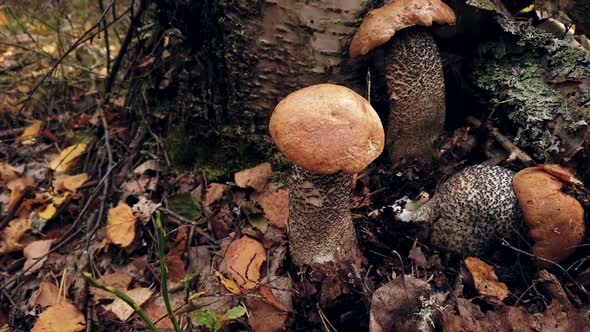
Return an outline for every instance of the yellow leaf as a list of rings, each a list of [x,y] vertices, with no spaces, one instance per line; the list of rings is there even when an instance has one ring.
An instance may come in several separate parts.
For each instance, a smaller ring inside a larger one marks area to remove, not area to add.
[[[7,182],[16,178],[19,173],[21,173],[18,169],[5,162],[0,162],[0,180]]]
[[[119,203],[116,208],[111,208],[108,213],[106,233],[106,236],[109,241],[122,247],[127,247],[132,243],[135,237],[135,227],[136,217],[133,215],[132,210],[126,203]]]
[[[42,123],[42,121],[33,121],[33,123],[27,127],[24,131],[15,141],[19,142],[24,145],[31,145],[36,143],[36,138],[39,134]]]
[[[77,158],[81,156],[85,151],[87,147],[87,144],[80,143],[80,144],[73,145],[68,147],[63,150],[58,157],[54,159],[49,163],[49,167],[53,170],[60,172],[64,172],[76,164]]]
[[[535,5],[533,4],[530,5],[520,10],[518,13],[527,13],[533,11],[535,9]]]
[[[57,212],[57,210],[63,203],[71,193],[67,192],[62,196],[52,196],[52,203],[50,203],[42,210],[38,212],[38,216],[43,219],[45,220],[49,220],[54,217]]]
[[[224,285],[227,290],[236,295],[241,294],[241,291],[238,285],[234,281],[223,276],[219,271],[215,271],[215,275],[219,280],[222,285]]]
[[[53,187],[55,191],[59,191],[66,190],[73,193],[83,184],[85,183],[89,176],[85,173],[80,173],[82,174],[72,175],[73,176],[67,175],[57,175],[53,183]]]
[[[83,314],[72,304],[68,302],[63,302],[52,306],[39,315],[31,332],[75,332],[82,331],[85,327],[86,322]]]

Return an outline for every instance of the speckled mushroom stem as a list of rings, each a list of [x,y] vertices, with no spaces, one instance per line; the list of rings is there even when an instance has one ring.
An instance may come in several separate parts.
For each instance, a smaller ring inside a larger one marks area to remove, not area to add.
[[[330,175],[322,175],[313,173],[294,165],[290,180],[289,217],[289,240],[291,256],[295,264],[300,265],[314,262],[321,263],[333,261],[341,257],[355,257],[358,253],[354,228],[349,208],[351,193],[352,174],[340,172]]]
[[[427,161],[431,160],[435,154],[433,143],[443,131],[445,116],[445,93],[443,69],[439,51],[432,36],[424,27],[411,27],[399,31],[385,46],[385,72],[391,109],[389,115],[386,131],[386,148],[392,162],[403,158]]]

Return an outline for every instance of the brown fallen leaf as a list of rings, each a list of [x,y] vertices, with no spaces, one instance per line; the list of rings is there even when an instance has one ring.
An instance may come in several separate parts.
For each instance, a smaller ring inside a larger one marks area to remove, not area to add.
[[[122,247],[127,247],[132,243],[135,237],[135,226],[136,218],[133,213],[131,208],[127,204],[120,202],[115,208],[111,208],[108,213],[106,232],[106,236],[109,241]]]
[[[289,191],[284,189],[283,189],[262,198],[259,202],[269,223],[279,228],[284,229],[287,227],[287,223],[289,215]]]
[[[41,240],[32,242],[26,246],[23,250],[23,254],[26,259],[23,267],[23,271],[27,271],[24,275],[30,274],[40,269],[45,261],[47,260],[47,256],[45,256],[49,251],[54,240],[52,239],[50,240]]]
[[[431,288],[429,284],[421,280],[406,275],[398,277],[394,280],[378,288],[374,293],[371,301],[370,318],[370,332],[398,331],[414,331],[418,330],[417,312],[421,310],[421,304],[420,297],[427,298]]]
[[[266,251],[260,242],[247,236],[245,236],[233,242],[228,246],[224,259],[227,270],[238,285],[246,289],[251,289],[255,287],[260,277],[260,268],[262,264],[267,258]]]
[[[121,321],[126,321],[135,311],[132,307],[119,298],[116,298],[111,304],[104,306],[105,309],[110,311],[114,313]],[[124,292],[131,298],[140,306],[141,306],[150,298],[153,292],[150,288],[137,287]]]
[[[22,170],[9,164],[5,162],[0,162],[0,182],[5,183],[14,179],[18,177],[18,175],[22,173]]]
[[[39,289],[37,295],[35,299],[35,303],[40,306],[43,307],[51,306],[56,304],[59,296],[59,287],[52,283],[45,281],[41,281],[39,285]]]
[[[272,168],[270,163],[263,163],[255,167],[243,170],[235,173],[234,178],[237,185],[242,188],[253,188],[258,192],[262,192],[267,184],[272,173]]]
[[[245,297],[247,306],[250,313],[248,320],[248,323],[254,332],[267,332],[284,331],[286,321],[289,316],[289,310],[271,291],[268,287],[262,286],[257,292],[260,297],[249,296]]]
[[[488,302],[500,304],[509,294],[508,287],[503,283],[499,281],[493,267],[475,257],[467,257],[465,260],[465,264],[472,276],[473,277],[474,285],[479,294],[484,296],[484,297]]]
[[[24,245],[19,242],[20,240],[31,228],[32,223],[30,219],[26,218],[19,218],[11,220],[9,224],[2,232],[2,242],[0,242],[0,254],[4,254],[19,251],[23,249]]]
[[[164,302],[162,296],[157,296],[152,299],[144,305],[144,310],[148,315],[154,322],[158,321],[155,326],[160,329],[166,329],[173,330],[174,327],[171,321],[168,317],[168,313]],[[169,295],[170,302],[173,310],[176,310],[180,308],[184,305],[184,292],[176,292]],[[162,319],[162,317],[166,317]]]
[[[228,187],[229,186],[217,183],[212,183],[208,186],[204,200],[204,206],[205,208],[209,208],[215,203],[221,200],[226,191]]]
[[[68,302],[63,302],[52,306],[39,315],[31,332],[75,332],[82,331],[85,327],[86,322],[83,314],[72,304]]]
[[[58,192],[64,190],[66,190],[72,193],[76,192],[77,189],[85,183],[89,176],[85,173],[74,175],[63,175],[61,174],[57,175],[53,181],[53,189]]]
[[[97,280],[102,284],[106,286],[114,287],[116,289],[124,291],[127,290],[132,278],[128,273],[120,272],[113,272],[115,273],[106,274]],[[117,297],[115,295],[109,292],[94,287],[90,287],[90,292],[93,296],[93,300],[96,302],[107,299],[109,300],[113,300]]]

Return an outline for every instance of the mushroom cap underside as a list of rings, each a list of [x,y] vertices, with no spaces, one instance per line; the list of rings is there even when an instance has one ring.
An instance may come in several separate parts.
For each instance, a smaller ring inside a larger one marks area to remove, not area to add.
[[[431,27],[433,23],[455,25],[456,21],[456,17],[452,9],[440,0],[394,0],[382,7],[370,11],[365,17],[361,25],[352,39],[349,51],[351,57],[355,57],[367,54],[373,49],[389,41],[398,30],[416,25]]]
[[[351,174],[358,173],[382,153],[384,146],[384,130],[379,117],[368,101],[353,91],[345,87],[332,84],[320,84],[301,89],[292,93],[286,97],[277,105],[272,114],[269,125],[270,134],[281,151],[287,158],[300,167],[319,174],[331,174],[341,171]]]

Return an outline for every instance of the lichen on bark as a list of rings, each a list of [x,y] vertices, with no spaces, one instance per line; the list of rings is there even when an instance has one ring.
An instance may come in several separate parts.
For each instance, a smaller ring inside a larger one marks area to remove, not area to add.
[[[473,82],[487,97],[492,110],[496,110],[494,116],[504,116],[512,126],[512,132],[515,136],[515,143],[520,147],[529,150],[540,161],[550,161],[569,156],[573,151],[576,138],[587,133],[588,106],[587,85],[590,74],[590,53],[570,46],[549,34],[537,29],[527,22],[518,22],[500,18],[498,22],[505,33],[496,40],[483,43],[478,50],[478,56],[474,63],[472,74]]]

